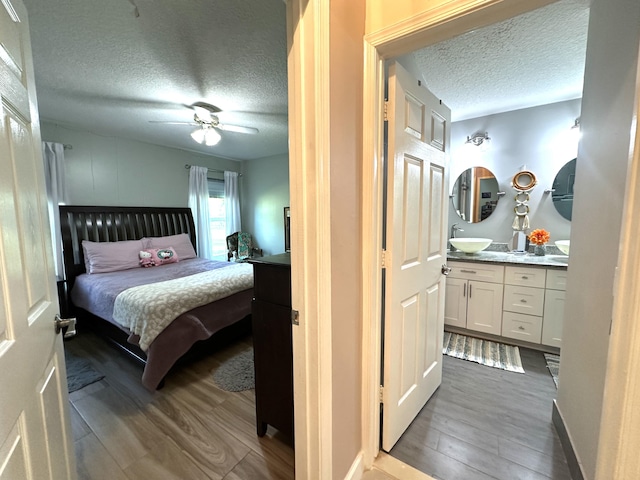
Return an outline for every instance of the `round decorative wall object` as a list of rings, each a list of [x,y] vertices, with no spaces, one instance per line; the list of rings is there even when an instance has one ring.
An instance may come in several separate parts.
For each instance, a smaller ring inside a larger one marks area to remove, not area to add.
[[[514,189],[525,192],[530,190],[537,184],[537,180],[535,174],[530,171],[523,170],[515,174],[512,180],[512,185]]]

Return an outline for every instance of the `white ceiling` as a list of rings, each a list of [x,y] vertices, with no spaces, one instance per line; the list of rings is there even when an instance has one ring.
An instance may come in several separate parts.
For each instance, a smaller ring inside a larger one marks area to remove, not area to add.
[[[285,3],[281,0],[23,0],[29,12],[38,96],[41,119],[86,130],[100,135],[129,138],[239,160],[255,159],[284,153],[288,151]],[[581,97],[589,0],[562,0],[543,9],[428,47],[405,58],[421,72],[425,84],[452,109],[453,121]],[[221,143],[212,147],[196,144],[189,135],[193,126],[153,124],[148,121],[192,121],[193,113],[187,106],[202,101],[221,107],[220,122],[259,128],[257,136],[223,131]]]

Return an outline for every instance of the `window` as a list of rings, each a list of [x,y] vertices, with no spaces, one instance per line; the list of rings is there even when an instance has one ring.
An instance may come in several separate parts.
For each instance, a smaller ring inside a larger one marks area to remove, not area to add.
[[[224,181],[216,179],[208,179],[210,228],[212,248],[212,253],[215,259],[226,260],[227,256],[225,211],[224,190]]]

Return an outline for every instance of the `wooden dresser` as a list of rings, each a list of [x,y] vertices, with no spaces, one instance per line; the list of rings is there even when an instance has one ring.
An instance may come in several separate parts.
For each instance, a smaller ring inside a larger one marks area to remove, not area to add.
[[[252,321],[255,367],[255,387],[257,432],[259,436],[265,435],[268,425],[273,426],[293,440],[293,370],[291,308],[291,278],[290,253],[285,253],[248,260],[254,267],[254,298],[252,304]]]

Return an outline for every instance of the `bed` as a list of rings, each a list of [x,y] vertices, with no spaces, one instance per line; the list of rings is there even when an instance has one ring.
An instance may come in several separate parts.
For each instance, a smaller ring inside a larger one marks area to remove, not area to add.
[[[89,328],[143,364],[142,383],[149,390],[160,389],[167,374],[176,364],[193,355],[216,348],[249,333],[253,281],[251,265],[228,262],[216,262],[197,258],[195,250],[195,226],[190,208],[60,206],[60,213],[63,249],[64,279],[58,283],[62,315],[78,317],[79,331]]]

